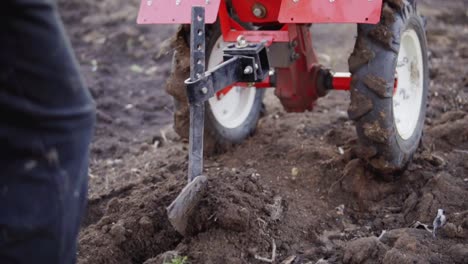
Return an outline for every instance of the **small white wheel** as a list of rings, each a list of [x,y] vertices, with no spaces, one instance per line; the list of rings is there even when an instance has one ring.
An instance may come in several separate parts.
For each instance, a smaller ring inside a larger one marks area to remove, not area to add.
[[[235,86],[226,93],[209,99],[210,108],[217,122],[222,126],[231,129],[241,126],[245,122],[253,108],[257,89],[255,87],[250,88]],[[216,41],[211,52],[208,62],[208,70],[223,62],[223,49],[226,45],[221,35]]]
[[[234,87],[231,89],[227,88],[222,90],[222,94],[216,96],[207,101],[205,105],[205,126],[204,149],[206,154],[216,154],[222,152],[231,145],[240,143],[245,139],[254,133],[263,108],[263,101],[264,89],[249,88],[243,87]],[[172,71],[165,90],[174,97],[174,130],[183,138],[188,138],[190,122],[189,117],[189,109],[186,97],[185,86],[183,81],[188,78],[189,68],[189,40],[190,29],[188,24],[180,27],[177,33],[177,39],[176,52],[174,52]],[[206,55],[207,69],[210,69],[221,63],[223,59],[223,50],[225,43],[222,37],[219,22],[211,25],[206,25]]]

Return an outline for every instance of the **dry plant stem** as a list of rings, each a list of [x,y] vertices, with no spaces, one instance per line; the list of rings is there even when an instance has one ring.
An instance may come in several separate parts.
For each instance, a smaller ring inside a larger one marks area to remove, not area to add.
[[[274,239],[272,239],[272,254],[271,259],[265,258],[257,255],[253,256],[255,257],[255,259],[266,262],[271,263],[273,263],[275,261],[276,257],[276,244]]]

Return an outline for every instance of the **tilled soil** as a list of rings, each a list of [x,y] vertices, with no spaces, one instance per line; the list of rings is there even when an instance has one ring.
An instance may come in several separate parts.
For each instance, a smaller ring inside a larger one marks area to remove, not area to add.
[[[98,124],[92,150],[89,209],[79,239],[78,263],[162,263],[170,260],[172,255],[187,256],[190,263],[284,263],[468,263],[468,78],[468,18],[466,1],[421,1],[420,10],[426,16],[431,68],[430,99],[422,144],[406,171],[398,175],[383,178],[366,169],[356,157],[356,137],[353,123],[349,121],[346,112],[349,102],[347,93],[335,92],[319,100],[315,111],[299,114],[285,113],[271,93],[266,97],[267,113],[260,121],[256,135],[227,153],[205,160],[206,174],[209,178],[208,191],[196,211],[187,237],[180,236],[168,222],[165,209],[185,184],[187,172],[187,145],[170,129],[172,105],[171,100],[164,92],[164,84],[170,70],[171,50],[167,41],[176,30],[171,26],[135,26],[138,0],[90,1],[62,0],[59,5],[87,82],[96,100],[98,109]],[[326,27],[313,33],[318,50],[329,52],[318,57],[325,63],[343,69],[353,45],[353,32],[348,27]],[[419,222],[430,226],[439,208],[446,210],[447,222],[435,238]],[[331,29],[339,33],[330,37]]]

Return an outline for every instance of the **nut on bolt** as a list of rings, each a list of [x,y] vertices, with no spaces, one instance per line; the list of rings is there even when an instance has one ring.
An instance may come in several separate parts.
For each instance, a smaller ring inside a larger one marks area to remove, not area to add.
[[[299,54],[295,52],[294,51],[291,55],[291,60],[294,61],[300,58],[300,54]]]
[[[208,88],[207,87],[203,87],[202,86],[201,91],[203,94],[207,94],[208,90]]]
[[[244,48],[248,46],[248,44],[244,36],[243,35],[239,35],[237,38],[237,40],[236,47],[239,48]]]

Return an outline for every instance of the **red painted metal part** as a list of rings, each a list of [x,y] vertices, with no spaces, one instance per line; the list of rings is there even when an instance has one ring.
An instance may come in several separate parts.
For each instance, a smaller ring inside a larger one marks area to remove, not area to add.
[[[289,0],[283,0],[281,4],[278,20],[281,23],[367,23],[374,24],[379,22],[381,12],[382,0],[308,0],[310,1],[304,0],[295,1]]]
[[[293,44],[297,59],[287,67],[281,68],[276,68],[276,85],[275,94],[280,100],[286,111],[291,112],[302,112],[306,110],[311,110],[314,106],[315,102],[318,97],[317,86],[318,73],[320,68],[312,46],[312,39],[310,35],[309,26],[296,24],[290,24],[288,30],[290,39]]]
[[[349,73],[337,73],[333,75],[333,79],[332,84],[334,90],[350,90],[351,80],[351,74]]]
[[[257,42],[266,41],[268,45],[274,42],[289,42],[289,36],[287,30],[287,25],[283,26],[283,28],[277,31],[259,31],[247,30],[241,26],[238,22],[231,18],[228,12],[225,0],[221,0],[218,17],[220,22],[221,29],[224,41],[229,42],[235,42],[238,36],[242,35],[249,42]]]
[[[352,77],[351,79],[351,73],[335,73],[333,77],[332,84],[334,90],[350,90]],[[393,91],[393,95],[396,93],[398,85],[398,79],[399,78],[395,77]]]
[[[247,83],[234,83],[234,84],[227,87],[216,93],[217,98],[220,99],[221,99],[221,97],[227,94],[232,88],[236,86],[244,88],[249,88],[253,86],[258,89],[268,88],[272,88],[272,85],[268,76],[266,79],[261,82],[254,83],[251,85],[250,85]]]
[[[205,6],[205,23],[210,24],[214,23],[216,20],[221,0],[212,0],[208,1],[204,0],[173,0],[169,1],[165,0],[141,0],[140,7],[137,19],[138,24],[191,24],[191,10],[192,6]]]
[[[233,0],[232,5],[241,21],[250,22],[258,24],[275,22],[284,23],[377,23],[380,18],[382,0],[301,0],[297,1],[289,0],[247,0],[239,1]],[[173,0],[169,1],[165,0],[141,0],[137,23],[142,24],[190,24],[191,6],[204,6],[206,13],[206,23],[210,24],[215,22],[220,5],[221,0]],[[262,6],[265,11],[265,17],[256,17],[253,13],[254,6]]]
[[[235,42],[238,36],[243,35],[245,39],[249,42],[258,42],[267,41],[267,43],[278,42],[289,42],[289,37],[287,31],[249,31],[246,30],[242,31],[231,31],[226,33],[226,35],[223,35],[224,40],[228,42]]]
[[[290,65],[276,68],[275,93],[286,110],[290,112],[301,112],[312,109],[319,95],[318,88],[319,75],[322,69],[318,62],[314,52],[308,23],[377,23],[380,18],[382,0],[300,0],[295,2],[291,0],[255,0],[231,1],[232,5],[241,21],[257,24],[266,24],[271,23],[284,24],[280,30],[248,30],[230,16],[225,0],[184,0],[164,1],[164,5],[154,5],[164,0],[142,0],[138,19],[138,23],[190,23],[191,6],[195,4],[206,6],[206,23],[213,23],[218,16],[224,41],[229,42],[235,42],[240,34],[249,42],[257,42],[266,41],[267,47],[274,42],[288,42],[293,47],[293,51],[287,48],[284,52],[291,52],[294,57]],[[349,90],[351,80],[350,76],[337,76],[332,81],[333,88],[337,90]],[[265,17],[260,18],[253,15],[253,7],[260,4],[266,9]],[[239,83],[228,87],[217,93],[218,98],[228,93],[234,86],[249,87],[244,83]],[[264,88],[273,86],[268,79],[263,82],[254,85],[258,88]],[[149,1],[153,4],[148,6]]]
[[[264,23],[278,22],[278,17],[281,5],[281,0],[248,0],[236,1],[232,1],[232,5],[236,13],[241,21],[250,22],[259,24]],[[266,11],[264,17],[258,17],[254,15],[253,10],[254,8],[261,9],[263,8]]]
[[[338,90],[349,91],[351,86],[351,82],[352,78],[350,73],[337,73],[333,75],[332,86],[333,90]],[[245,83],[236,83],[228,87],[217,93],[218,98],[223,95],[227,94],[234,86],[239,86],[245,88],[250,87]],[[269,88],[273,88],[273,84],[270,83],[270,78],[266,78],[263,82],[255,83],[254,86],[258,89]],[[395,79],[394,93],[395,93],[397,85],[397,79]]]

